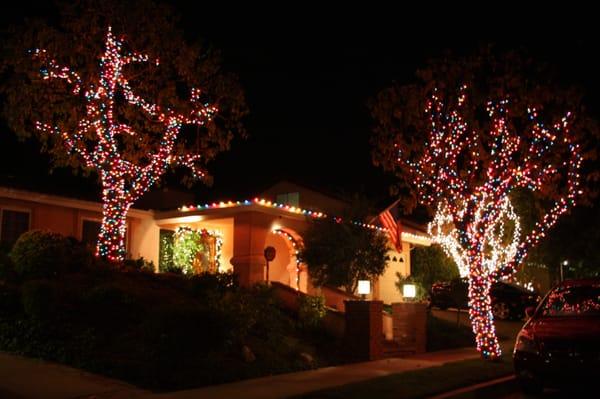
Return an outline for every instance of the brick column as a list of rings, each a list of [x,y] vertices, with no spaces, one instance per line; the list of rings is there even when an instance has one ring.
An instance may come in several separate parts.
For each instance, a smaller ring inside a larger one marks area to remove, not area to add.
[[[346,348],[346,353],[349,359],[360,361],[373,360],[383,358],[383,324],[382,319],[383,301],[367,301],[353,300],[351,301],[344,301],[345,305],[345,333],[344,340]]]
[[[423,303],[392,303],[393,330],[393,338],[400,346],[400,350],[405,351],[411,351],[417,353],[421,353],[426,351],[427,333],[426,325],[427,315],[427,306]]]

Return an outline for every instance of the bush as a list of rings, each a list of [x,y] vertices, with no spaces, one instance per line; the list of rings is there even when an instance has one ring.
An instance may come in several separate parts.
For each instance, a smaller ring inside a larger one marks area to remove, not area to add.
[[[325,299],[323,296],[316,296],[304,295],[299,297],[299,309],[298,316],[301,326],[305,328],[317,328],[326,314]]]
[[[50,318],[54,313],[56,302],[56,295],[54,287],[49,281],[43,280],[33,280],[25,283],[22,287],[21,295],[23,307],[25,314],[31,318],[39,320],[45,320]]]
[[[12,278],[14,274],[14,266],[7,252],[5,252],[0,248],[0,280],[7,280]]]
[[[12,286],[0,282],[0,319],[4,318],[8,318],[12,317],[17,314],[21,311],[21,302],[19,293],[18,289]]]
[[[226,273],[203,273],[196,275],[192,275],[189,279],[189,289],[192,296],[199,298],[216,297],[217,299],[223,296],[227,291],[233,291],[238,288],[237,278],[231,271]]]
[[[10,258],[14,264],[14,268],[17,273],[23,277],[30,278],[40,278],[56,276],[68,269],[71,264],[71,257],[72,253],[70,243],[66,238],[59,234],[47,231],[36,230],[32,230],[21,235],[13,247],[10,253]]]
[[[154,272],[155,268],[154,264],[152,261],[148,261],[146,260],[142,257],[141,257],[137,259],[128,259],[123,262],[124,267],[136,270]]]
[[[68,271],[77,271],[86,270],[92,267],[95,261],[95,257],[94,254],[90,248],[76,239],[72,237],[67,237],[67,263],[66,263]]]
[[[105,284],[97,286],[90,290],[85,299],[88,309],[88,313],[101,325],[109,329],[122,329],[124,324],[138,319],[140,315],[138,303],[135,299],[119,287],[112,284]]]
[[[178,374],[178,369],[185,369],[190,362],[195,362],[205,357],[211,352],[225,351],[232,343],[231,335],[234,331],[232,321],[237,315],[228,315],[216,309],[186,303],[188,304],[174,304],[161,306],[151,311],[142,326],[144,346],[149,349],[149,361],[155,369],[153,374],[166,379],[163,383],[169,384],[170,375]]]

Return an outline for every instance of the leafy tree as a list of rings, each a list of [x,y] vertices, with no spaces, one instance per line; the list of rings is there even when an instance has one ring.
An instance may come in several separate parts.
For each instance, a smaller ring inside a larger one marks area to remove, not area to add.
[[[124,252],[125,217],[130,206],[162,177],[169,167],[183,166],[191,169],[194,177],[205,177],[204,166],[220,152],[228,149],[234,134],[244,134],[241,120],[247,111],[244,96],[236,77],[222,69],[220,53],[205,42],[188,42],[178,27],[179,19],[168,6],[148,0],[130,2],[81,0],[62,4],[55,19],[28,19],[24,25],[12,28],[4,46],[2,90],[4,97],[3,115],[12,129],[22,138],[35,133],[41,140],[43,149],[52,155],[56,165],[97,172],[103,189],[103,219],[97,253],[110,259],[123,259]]]
[[[451,258],[447,256],[439,245],[432,245],[428,247],[415,247],[411,252],[411,275],[415,281],[419,282],[425,290],[429,290],[432,284],[439,281],[448,281],[453,279],[459,277],[459,272],[457,267]]]
[[[344,287],[348,293],[354,293],[358,284],[358,280],[367,279],[371,280],[383,274],[387,264],[388,241],[385,235],[378,231],[360,226],[349,222],[353,220],[363,220],[349,217],[346,222],[330,220],[315,220],[304,234],[304,248],[301,252],[300,257],[307,265],[313,283],[318,286],[327,285],[338,287]]]

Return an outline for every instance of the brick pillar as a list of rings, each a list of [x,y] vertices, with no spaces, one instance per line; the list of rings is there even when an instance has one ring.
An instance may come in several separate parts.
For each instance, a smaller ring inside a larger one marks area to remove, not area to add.
[[[427,308],[425,303],[392,303],[393,330],[393,338],[400,346],[400,350],[405,351],[411,351],[417,353],[421,353],[426,351],[427,333],[426,325],[427,315]]]
[[[351,301],[344,301],[345,305],[345,334],[344,338],[347,354],[350,359],[359,361],[373,360],[383,358],[383,324],[382,319],[383,305],[383,301],[367,301],[353,300]]]

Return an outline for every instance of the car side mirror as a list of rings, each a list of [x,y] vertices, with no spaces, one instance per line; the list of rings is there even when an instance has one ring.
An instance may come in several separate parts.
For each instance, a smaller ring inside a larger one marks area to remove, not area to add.
[[[528,319],[532,317],[534,315],[535,311],[535,307],[527,307],[525,310],[525,314]]]

